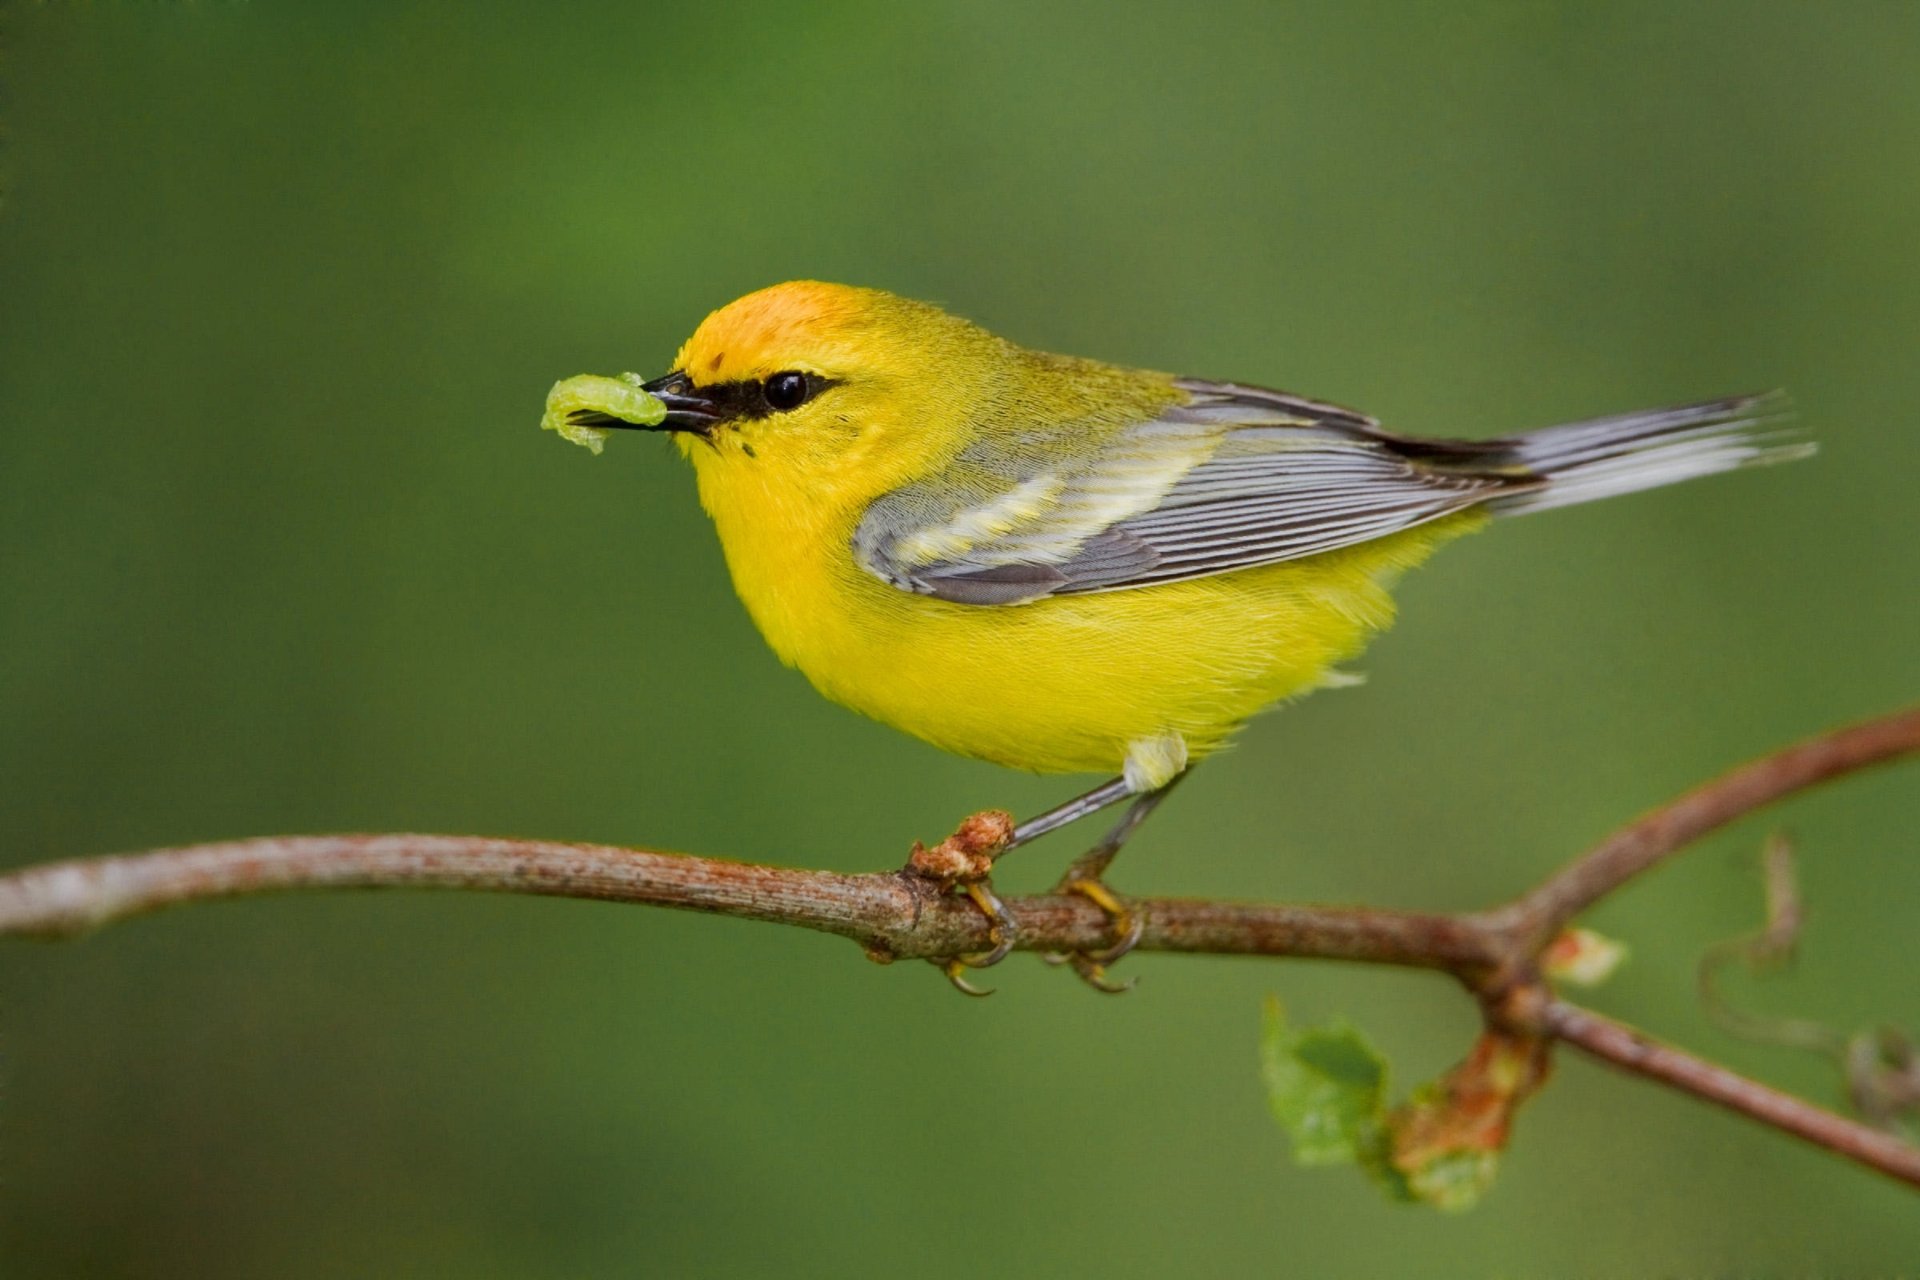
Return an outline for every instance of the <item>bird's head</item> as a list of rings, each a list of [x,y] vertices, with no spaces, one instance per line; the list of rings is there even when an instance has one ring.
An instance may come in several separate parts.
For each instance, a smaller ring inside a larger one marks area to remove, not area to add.
[[[713,478],[836,485],[854,478],[877,491],[951,456],[970,406],[994,383],[1002,341],[929,305],[870,289],[801,280],[773,286],[742,297],[708,316],[680,350],[670,373],[646,385],[669,409],[658,429],[671,431],[706,483]],[[635,425],[603,420],[595,425]]]

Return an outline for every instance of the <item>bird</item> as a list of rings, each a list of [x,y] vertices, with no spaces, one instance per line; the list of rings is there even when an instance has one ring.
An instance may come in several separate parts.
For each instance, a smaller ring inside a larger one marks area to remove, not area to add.
[[[1124,990],[1106,972],[1140,937],[1142,918],[1102,878],[1118,849],[1198,762],[1221,749],[1260,710],[1351,679],[1340,668],[1393,621],[1393,583],[1442,544],[1502,519],[1807,455],[1813,445],[1779,426],[1785,405],[1779,393],[1733,396],[1476,440],[1406,436],[1353,409],[1260,386],[1180,376],[1028,349],[936,306],[870,288],[801,280],[753,291],[705,317],[662,376],[639,384],[651,409],[575,407],[563,430],[639,429],[668,431],[692,466],[700,502],[715,526],[737,594],[773,651],[829,699],[951,752],[1041,774],[1109,773],[1113,780],[1031,819],[961,843],[960,867],[936,871],[987,914],[991,951],[939,961],[957,988],[980,995],[964,974],[1005,957],[1017,928],[989,884],[992,858],[1103,809],[1128,804],[1118,825],[1070,866],[1059,890],[1089,898],[1110,918],[1111,946],[1067,959],[1097,989]]]

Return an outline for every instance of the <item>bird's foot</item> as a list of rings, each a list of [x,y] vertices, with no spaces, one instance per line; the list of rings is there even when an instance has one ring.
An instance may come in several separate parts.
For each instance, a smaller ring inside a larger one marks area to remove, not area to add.
[[[1109,994],[1119,994],[1130,990],[1137,984],[1137,978],[1115,983],[1107,977],[1107,968],[1128,954],[1140,941],[1146,923],[1142,914],[1108,887],[1099,877],[1077,861],[1055,888],[1055,892],[1085,897],[1106,914],[1112,926],[1115,939],[1113,944],[1101,951],[1049,954],[1045,959],[1051,964],[1069,963],[1079,977],[1096,990]]]
[[[916,840],[904,871],[935,884],[941,892],[959,892],[968,897],[988,920],[990,949],[983,953],[936,958],[932,962],[939,966],[956,989],[970,996],[988,996],[992,990],[974,986],[964,977],[968,968],[987,968],[1002,961],[1013,949],[1017,933],[1015,923],[991,887],[990,876],[994,860],[1007,849],[1014,832],[1014,819],[1005,811],[987,810],[966,818],[951,836],[929,849]]]

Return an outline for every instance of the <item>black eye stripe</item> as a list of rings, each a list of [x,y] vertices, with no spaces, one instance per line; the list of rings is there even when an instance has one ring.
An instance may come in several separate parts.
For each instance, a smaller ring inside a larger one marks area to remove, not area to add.
[[[809,373],[799,373],[805,380],[806,396],[783,408],[771,403],[767,395],[768,383],[782,374],[772,375],[767,381],[745,380],[694,386],[693,391],[713,405],[723,420],[749,420],[765,418],[813,400],[828,390],[838,385],[840,381]]]

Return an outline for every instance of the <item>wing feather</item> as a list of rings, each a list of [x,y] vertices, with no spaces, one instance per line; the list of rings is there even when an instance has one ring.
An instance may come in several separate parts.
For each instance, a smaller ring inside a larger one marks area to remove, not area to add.
[[[934,481],[906,487],[870,506],[853,539],[856,556],[870,571],[901,588],[967,604],[1015,604],[1047,596],[1146,587],[1317,555],[1394,534],[1539,482],[1510,468],[1511,443],[1403,442],[1353,410],[1240,384],[1182,381],[1187,401],[1116,434],[1086,456],[1030,446],[1009,462],[988,446],[960,457],[965,474],[1000,477],[991,492],[957,496]]]

